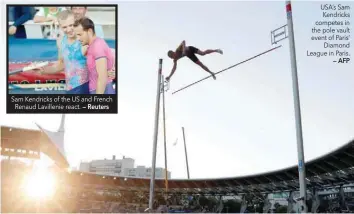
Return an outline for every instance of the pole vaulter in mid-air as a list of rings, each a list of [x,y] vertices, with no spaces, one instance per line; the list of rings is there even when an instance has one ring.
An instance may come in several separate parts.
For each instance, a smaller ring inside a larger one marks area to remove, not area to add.
[[[219,74],[220,73],[230,69],[244,63],[260,56],[270,52],[281,47],[281,45],[280,45],[276,47],[275,47],[261,53],[247,59],[237,63],[229,67],[215,73],[214,73],[210,76],[205,77],[188,85],[181,88],[173,92],[172,94],[174,94],[187,88],[191,87],[191,86],[196,84],[209,78],[212,76],[215,80],[215,75]],[[172,70],[172,74],[174,71],[175,70]],[[174,67],[175,69],[175,66]]]
[[[168,55],[172,60],[173,58],[173,67],[171,72],[170,75],[166,77],[166,81],[169,81],[172,76],[175,72],[177,67],[177,61],[185,56],[186,56],[191,60],[198,65],[204,70],[210,74],[216,80],[215,73],[211,72],[208,67],[205,66],[198,58],[195,54],[197,54],[203,56],[208,54],[215,53],[223,54],[223,51],[220,49],[211,49],[205,50],[203,51],[193,46],[186,46],[186,42],[182,40],[182,42],[175,51],[170,50],[169,52],[168,50]]]

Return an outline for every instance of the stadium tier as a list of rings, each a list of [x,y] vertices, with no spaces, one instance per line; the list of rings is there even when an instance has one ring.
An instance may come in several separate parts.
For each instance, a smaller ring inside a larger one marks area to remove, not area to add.
[[[259,174],[240,177],[207,179],[172,179],[168,180],[168,192],[166,192],[166,184],[164,179],[157,179],[155,186],[156,197],[168,198],[185,197],[238,197],[243,202],[244,206],[249,206],[255,202],[256,198],[265,200],[264,196],[272,194],[288,192],[292,197],[296,198],[293,193],[298,190],[298,179],[297,166],[266,173]],[[306,163],[306,170],[307,188],[323,195],[339,194],[338,189],[345,187],[349,189],[354,182],[354,141],[351,141],[338,149]],[[85,173],[77,171],[67,171],[60,167],[56,172],[56,179],[62,187],[80,192],[80,195],[87,191],[93,193],[104,192],[109,194],[108,201],[116,200],[119,195],[128,195],[136,201],[143,200],[144,204],[149,192],[150,183],[150,179],[98,175],[91,173]],[[15,151],[25,149],[37,151],[41,152],[41,148],[47,147],[51,143],[49,138],[44,137],[43,131],[22,129],[10,127],[2,127],[2,149],[1,151],[3,156],[12,156],[23,157],[23,154],[4,152],[4,149],[11,148]],[[3,179],[8,182],[8,187],[14,181],[10,179],[6,179],[6,176],[12,174],[14,169],[10,167],[2,173]],[[55,152],[46,150],[46,154],[50,157],[54,154],[58,163],[64,159],[59,160],[57,155],[60,154],[60,149],[52,145],[52,149],[57,148]],[[322,193],[331,189],[337,189],[338,192]],[[249,195],[257,196],[251,199],[247,199]],[[38,158],[29,156],[26,158]],[[30,141],[23,139],[32,139]],[[174,204],[172,201],[168,204]]]

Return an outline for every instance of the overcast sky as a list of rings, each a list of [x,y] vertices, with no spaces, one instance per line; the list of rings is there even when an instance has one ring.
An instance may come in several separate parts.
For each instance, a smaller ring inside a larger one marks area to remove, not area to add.
[[[77,166],[81,160],[127,156],[135,159],[137,165],[151,166],[158,59],[163,58],[163,73],[168,75],[173,65],[166,54],[169,49],[175,49],[182,40],[200,49],[220,48],[224,50],[224,55],[213,54],[199,57],[202,62],[215,72],[272,48],[270,37],[271,30],[286,24],[285,2],[281,1],[271,2],[168,2],[124,3],[119,4],[119,40],[118,44],[119,64],[119,115],[67,115],[65,147],[69,161],[72,166]],[[186,173],[181,126],[185,127],[191,178],[230,177],[258,173],[296,165],[297,161],[297,154],[290,60],[288,40],[283,40],[281,48],[218,75],[216,81],[209,79],[174,95],[170,92],[206,76],[205,72],[186,58],[179,61],[177,70],[171,81],[171,89],[166,96],[168,160],[168,166],[173,178],[186,178]],[[353,63],[345,64],[332,63],[336,58],[315,58],[306,56],[307,49],[321,51],[322,44],[310,40],[312,27],[315,21],[321,20],[320,2],[293,2],[293,11],[301,102],[305,156],[305,160],[316,158],[347,143],[354,138],[354,74]],[[60,115],[5,115],[5,105],[1,105],[0,124],[20,127],[35,128],[34,121],[51,130],[57,129],[60,121]],[[164,167],[163,144],[163,128],[161,122],[158,149],[157,166]],[[0,81],[3,92],[1,102],[5,104],[5,74]],[[2,64],[6,71],[4,57],[1,56]],[[354,2],[347,3],[354,9]],[[5,47],[4,37],[1,44]],[[353,45],[350,50],[353,56]],[[177,138],[177,146],[173,145]]]

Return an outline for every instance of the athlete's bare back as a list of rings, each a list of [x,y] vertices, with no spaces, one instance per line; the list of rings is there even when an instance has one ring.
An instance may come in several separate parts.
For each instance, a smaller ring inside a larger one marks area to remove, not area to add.
[[[215,53],[223,54],[222,50],[218,49],[210,49],[203,51],[202,51],[197,48],[193,46],[186,46],[186,45],[185,41],[182,41],[182,42],[175,51],[170,50],[169,52],[168,50],[168,56],[172,59],[174,64],[171,72],[169,76],[165,78],[168,82],[176,70],[177,66],[177,61],[182,58],[186,56],[192,61],[198,65],[204,70],[213,76],[214,79],[216,79],[215,74],[208,69],[198,58],[196,54],[203,56],[211,53]]]

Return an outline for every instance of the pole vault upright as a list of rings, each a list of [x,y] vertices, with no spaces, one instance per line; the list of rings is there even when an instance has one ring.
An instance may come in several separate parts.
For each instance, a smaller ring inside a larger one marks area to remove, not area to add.
[[[153,208],[154,198],[154,192],[155,178],[156,158],[157,149],[158,133],[159,118],[160,104],[161,85],[162,69],[162,65],[163,59],[159,59],[158,81],[157,90],[156,104],[155,111],[155,121],[154,130],[153,147],[152,160],[151,175],[150,186],[149,205],[149,209],[151,212]]]
[[[294,100],[295,117],[296,125],[297,146],[298,156],[298,163],[299,177],[300,195],[301,201],[300,199],[302,209],[301,212],[307,212],[306,205],[306,176],[304,154],[302,129],[301,114],[298,81],[297,68],[296,57],[295,44],[293,28],[292,14],[291,1],[286,1],[287,22],[288,26],[289,42],[291,62],[293,92]]]
[[[186,145],[185,134],[184,127],[182,127],[183,138],[184,142],[185,156],[186,161],[187,173],[188,179],[190,179],[189,167],[188,158],[187,149]]]
[[[165,102],[165,91],[166,89],[165,84],[162,84],[162,93],[163,111],[163,120],[164,138],[164,148],[165,166],[165,182],[166,194],[166,198],[167,200],[168,188],[168,175],[167,158],[167,150],[166,129],[166,119]],[[164,81],[165,79],[162,75],[162,80]]]

